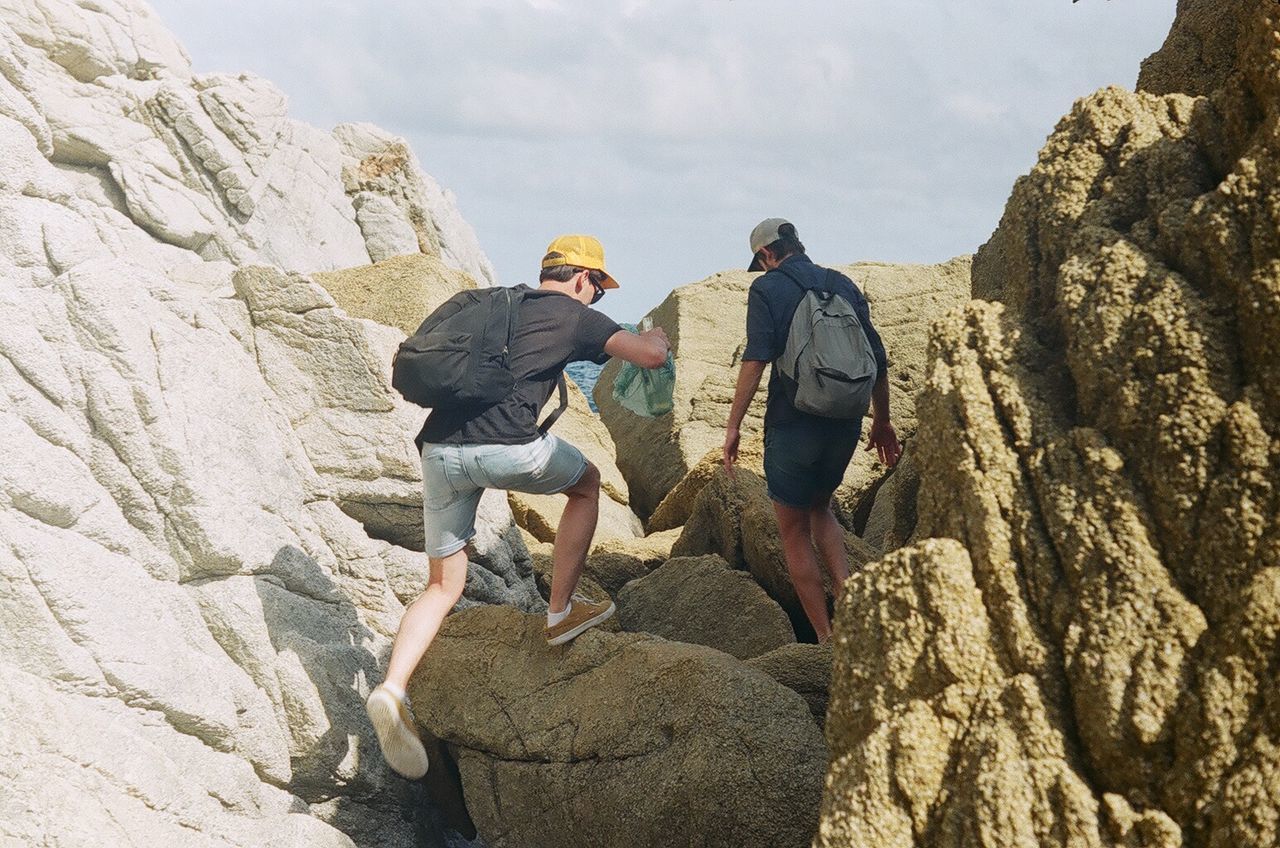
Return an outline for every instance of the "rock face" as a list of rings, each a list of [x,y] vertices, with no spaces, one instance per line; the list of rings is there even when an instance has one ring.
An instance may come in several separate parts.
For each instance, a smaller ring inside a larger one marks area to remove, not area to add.
[[[673,558],[651,573],[624,586],[618,596],[618,612],[623,630],[653,634],[672,640],[716,648],[740,659],[755,657],[796,641],[788,616],[747,573],[732,569],[720,556],[711,555],[694,558]]]
[[[720,652],[639,635],[589,632],[559,649],[545,645],[542,619],[499,606],[464,611],[450,618],[413,680],[411,689],[419,720],[434,734],[454,745],[469,808],[482,835],[493,848],[577,845],[612,846],[808,846],[813,833],[826,753],[820,734],[801,696]]]
[[[647,519],[663,500],[710,451],[721,447],[745,338],[746,294],[755,275],[744,272],[726,272],[677,289],[651,314],[655,324],[666,329],[675,352],[677,375],[673,412],[650,420],[631,414],[612,399],[611,389],[620,364],[606,365],[595,390],[595,400],[618,448],[619,466],[630,487],[632,508]],[[871,303],[873,320],[885,341],[891,364],[891,407],[900,438],[911,436],[915,428],[914,397],[923,382],[925,340],[929,324],[949,309],[969,299],[969,257],[960,257],[937,265],[897,265],[869,262],[835,267],[859,284]],[[853,501],[884,471],[861,456],[851,466],[844,487],[850,493],[843,499]],[[744,441],[761,430],[767,375],[743,425]],[[677,525],[665,514],[656,530]]]
[[[1018,180],[998,231],[973,262],[977,301],[943,320],[932,343],[928,383],[920,399],[918,535],[954,538],[910,547],[852,580],[842,604],[828,734],[834,756],[819,845],[846,845],[870,834],[883,845],[961,844],[981,837],[987,845],[1270,846],[1280,841],[1280,705],[1273,682],[1280,635],[1280,308],[1280,29],[1272,3],[1254,3],[1222,26],[1242,32],[1237,61],[1222,87],[1205,97],[1137,95],[1111,88],[1079,101],[1050,138],[1030,176]],[[922,625],[906,629],[895,606]]]
[[[363,713],[362,699],[379,670],[403,606],[426,580],[421,556],[383,541],[407,526],[396,517],[420,502],[417,464],[409,440],[419,417],[387,385],[396,332],[346,315],[322,287],[292,271],[362,264],[379,227],[361,228],[341,174],[354,160],[332,136],[287,119],[281,94],[254,77],[192,76],[185,55],[144,4],[125,1],[89,4],[44,0],[0,7],[0,393],[0,680],[0,738],[10,755],[0,770],[0,842],[19,844],[414,845],[418,837],[415,790],[385,770]],[[530,562],[502,499],[487,507],[467,590],[468,603],[502,601],[538,610]],[[444,217],[437,228],[441,246],[467,241]],[[358,503],[371,512],[359,522],[343,512]]]
[[[399,329],[404,336],[412,335],[427,316],[452,296],[460,291],[477,288],[475,282],[469,275],[448,266],[433,256],[421,253],[409,253],[380,261],[371,266],[365,265],[339,271],[318,273],[312,276],[331,296],[339,307],[352,316],[371,320],[383,325]]]
[[[820,726],[825,722],[828,705],[832,663],[832,650],[830,642],[824,645],[797,643],[786,644],[748,660],[747,665],[760,670],[802,696],[808,704],[811,712]]]
[[[1161,49],[1143,61],[1137,84],[1138,90],[1156,94],[1184,93],[1190,95],[1206,95],[1222,87],[1239,66],[1239,42],[1252,12],[1265,5],[1265,0],[1179,0],[1175,21]]]

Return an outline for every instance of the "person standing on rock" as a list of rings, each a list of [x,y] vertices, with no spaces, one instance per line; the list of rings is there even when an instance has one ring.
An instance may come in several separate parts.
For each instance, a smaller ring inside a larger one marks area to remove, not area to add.
[[[848,277],[812,263],[792,224],[782,218],[767,218],[753,229],[749,241],[753,256],[749,271],[767,271],[753,282],[748,294],[747,339],[724,440],[724,468],[731,475],[739,451],[740,427],[767,365],[773,362],[766,406],[764,468],[768,493],[774,504],[789,576],[820,643],[831,637],[824,584],[815,553],[816,547],[838,592],[849,572],[844,533],[831,508],[831,498],[841,482],[861,435],[861,419],[814,415],[797,409],[796,386],[787,384],[778,362],[788,345],[793,319],[809,291],[832,292],[847,303],[864,333],[875,376],[869,395],[873,414],[866,450],[876,450],[884,465],[894,466],[902,451],[890,420],[886,352],[871,322],[867,300]]]
[[[599,470],[574,446],[539,430],[537,418],[570,361],[603,362],[613,355],[648,369],[665,364],[670,344],[661,327],[635,335],[590,307],[619,284],[605,270],[604,251],[597,238],[568,234],[552,241],[542,259],[539,288],[517,287],[522,295],[509,349],[514,388],[504,400],[490,406],[433,409],[416,441],[422,455],[425,549],[429,557],[430,579],[426,590],[405,611],[392,648],[386,678],[368,697],[367,708],[385,759],[399,774],[416,779],[427,772],[427,759],[404,695],[409,679],[448,614],[462,596],[469,564],[464,546],[475,536],[476,509],[486,487],[538,494],[564,493],[568,497],[554,541],[553,572],[545,634],[549,645],[563,644],[610,617],[616,609],[609,599],[599,602],[573,597],[596,528],[601,480]],[[462,308],[450,300],[427,320],[443,320]]]

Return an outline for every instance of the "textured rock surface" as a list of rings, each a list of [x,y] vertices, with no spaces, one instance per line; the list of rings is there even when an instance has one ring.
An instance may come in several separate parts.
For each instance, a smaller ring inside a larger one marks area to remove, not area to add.
[[[611,846],[808,846],[814,830],[826,751],[805,702],[794,692],[720,652],[634,634],[587,633],[565,647],[547,647],[541,619],[498,606],[463,611],[450,619],[410,685],[420,722],[456,747],[467,803],[483,838],[495,848],[577,845]]]
[[[1156,94],[1184,93],[1191,95],[1206,95],[1222,87],[1239,64],[1238,44],[1252,11],[1263,7],[1268,0],[1178,0],[1175,21],[1161,49],[1143,61],[1137,83],[1138,90]]]
[[[181,49],[140,2],[49,2],[0,5],[0,435],[0,678],[0,740],[10,754],[0,776],[0,842],[20,844],[412,845],[419,835],[417,791],[386,771],[361,708],[403,607],[426,579],[421,556],[377,540],[342,510],[355,501],[392,513],[420,498],[410,437],[418,419],[387,386],[395,332],[346,316],[314,282],[251,262],[290,268],[346,267],[369,259],[342,179],[343,154],[331,136],[287,119],[280,93],[253,77],[193,76]],[[468,603],[499,600],[538,609],[530,562],[501,498],[487,509],[467,591]],[[386,537],[397,522],[367,520],[370,531]]]
[[[469,275],[448,266],[433,256],[420,253],[411,253],[340,271],[316,273],[312,276],[332,297],[338,306],[353,317],[366,318],[386,326],[397,328],[406,336],[413,334],[427,315],[459,291],[476,288],[476,284]]]
[[[733,478],[729,478],[722,469],[715,472],[696,498],[692,513],[672,549],[672,556],[684,557],[715,553],[737,568],[747,569],[756,581],[789,615],[798,638],[813,642],[814,634],[801,605],[787,570],[775,513],[762,475],[745,467],[737,467]],[[860,538],[846,532],[846,548],[852,572],[877,554]],[[823,575],[830,595],[830,582],[824,570]]]
[[[950,537],[964,544],[926,542],[888,558],[851,582],[843,602],[827,731],[833,753],[821,844],[845,845],[871,834],[884,845],[961,844],[981,836],[988,845],[1271,846],[1280,841],[1280,716],[1274,683],[1280,634],[1280,227],[1280,32],[1272,3],[1254,3],[1223,26],[1243,33],[1238,62],[1221,89],[1205,97],[1137,95],[1111,88],[1079,101],[1050,138],[1035,169],[1017,183],[998,231],[974,259],[974,293],[983,298],[942,321],[931,347],[929,383],[920,397],[918,536]],[[904,608],[924,627],[902,626]]]
[[[624,586],[618,594],[618,613],[623,630],[654,634],[670,640],[716,648],[740,659],[757,657],[796,640],[788,617],[748,574],[733,569],[718,555],[689,558],[673,558],[651,573]]]
[[[769,652],[748,660],[746,664],[764,672],[803,697],[820,727],[825,721],[828,705],[832,663],[832,646],[829,642],[823,645],[799,643],[783,645]]]
[[[612,399],[611,390],[619,364],[605,366],[594,393],[601,416],[618,446],[619,465],[630,486],[632,508],[647,519],[660,503],[710,451],[721,447],[745,337],[746,295],[754,275],[744,272],[725,272],[675,290],[652,314],[655,324],[666,329],[676,355],[677,380],[672,414],[648,420],[629,413]],[[871,262],[836,267],[860,285],[872,305],[872,317],[886,344],[891,362],[891,406],[900,437],[909,437],[915,429],[914,397],[923,380],[926,334],[930,323],[950,308],[965,301],[969,292],[969,257],[959,257],[937,265],[895,265]],[[861,456],[851,465],[842,500],[853,501],[884,471]],[[767,375],[743,425],[744,440],[761,429]],[[679,526],[665,515],[656,529]]]

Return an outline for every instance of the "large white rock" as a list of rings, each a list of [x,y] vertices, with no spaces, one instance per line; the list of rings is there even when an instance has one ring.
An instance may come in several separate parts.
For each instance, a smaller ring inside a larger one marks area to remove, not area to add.
[[[363,714],[362,698],[377,680],[403,607],[426,583],[423,556],[386,542],[343,510],[353,499],[402,515],[420,508],[419,471],[410,441],[420,419],[388,386],[393,331],[346,315],[320,286],[294,271],[366,263],[372,236],[362,230],[341,173],[351,160],[332,136],[287,119],[281,94],[253,77],[193,76],[181,49],[141,2],[38,2],[0,5],[0,313],[0,746],[0,844],[413,845],[417,840],[409,785],[386,770]],[[485,503],[465,601],[540,608],[530,560],[500,496]],[[446,262],[452,245],[461,220],[433,227]]]

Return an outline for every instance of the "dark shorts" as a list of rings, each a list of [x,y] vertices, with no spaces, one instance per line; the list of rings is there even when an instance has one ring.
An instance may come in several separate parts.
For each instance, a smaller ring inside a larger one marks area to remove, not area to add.
[[[765,430],[764,467],[768,493],[773,500],[787,506],[805,508],[810,507],[816,497],[832,493],[840,484],[860,438],[862,420],[846,421],[830,419],[817,419],[772,426]]]

